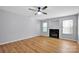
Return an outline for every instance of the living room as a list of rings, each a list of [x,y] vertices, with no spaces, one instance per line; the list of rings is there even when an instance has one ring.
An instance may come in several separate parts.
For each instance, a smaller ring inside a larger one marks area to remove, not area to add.
[[[26,52],[31,53],[40,53],[38,52],[45,53],[49,53],[47,52],[53,53],[57,53],[61,52],[59,53],[66,52],[79,52],[79,48],[78,50],[79,44],[78,46],[79,38],[79,25],[78,27],[79,23],[79,13],[78,15],[79,7],[77,6],[64,6],[66,7],[62,6],[0,6],[0,29],[1,27],[0,32],[0,52],[5,53],[12,53],[17,52],[18,54],[18,52],[22,53],[23,52],[28,53]]]

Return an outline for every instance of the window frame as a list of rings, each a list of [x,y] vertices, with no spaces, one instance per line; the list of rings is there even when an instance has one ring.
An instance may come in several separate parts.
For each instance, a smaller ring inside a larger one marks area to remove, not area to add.
[[[68,31],[72,31],[68,33],[64,33],[63,28],[64,28],[63,25],[63,21],[67,21],[67,20],[63,20],[62,23],[62,34],[73,34],[73,30],[74,24],[72,19],[68,19],[71,20],[72,20],[72,28],[71,26],[72,30],[71,29]],[[67,26],[66,28],[68,28]]]
[[[43,23],[42,21],[42,32],[47,33],[48,32],[48,22],[44,21]],[[47,23],[47,26],[45,27],[44,28],[43,25],[45,23]],[[43,31],[44,29],[45,28],[47,29],[47,31]]]

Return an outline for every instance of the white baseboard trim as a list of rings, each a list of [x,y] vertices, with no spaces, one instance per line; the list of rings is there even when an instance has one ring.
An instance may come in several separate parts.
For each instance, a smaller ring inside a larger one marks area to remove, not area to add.
[[[65,38],[59,38],[63,40],[68,40],[77,41],[77,40]]]
[[[16,39],[16,40],[6,42],[2,43],[0,43],[0,45],[8,44],[9,43],[16,42],[22,40],[29,39],[40,35],[36,35],[34,36],[30,36],[27,38]]]

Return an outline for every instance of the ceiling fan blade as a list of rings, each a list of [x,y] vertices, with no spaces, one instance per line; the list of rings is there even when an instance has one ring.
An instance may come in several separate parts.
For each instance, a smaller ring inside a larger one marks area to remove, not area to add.
[[[47,15],[47,13],[43,12],[42,13]]]
[[[29,10],[36,11],[37,11],[37,10],[29,8]]]
[[[37,13],[34,14],[37,15]]]
[[[41,9],[44,10],[48,7],[46,6]]]

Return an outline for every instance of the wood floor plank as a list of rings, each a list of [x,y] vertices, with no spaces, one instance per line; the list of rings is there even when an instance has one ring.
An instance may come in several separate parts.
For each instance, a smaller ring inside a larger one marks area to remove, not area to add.
[[[1,45],[0,48],[0,53],[3,53],[3,50]]]
[[[38,36],[33,38],[32,38],[19,41],[11,43],[5,44],[0,46],[0,53],[53,53],[51,52],[56,53],[68,53],[66,52],[70,53],[69,52],[71,53],[76,52],[74,53],[79,53],[79,44],[77,42],[69,40],[58,39],[56,38],[51,38],[42,36]]]

